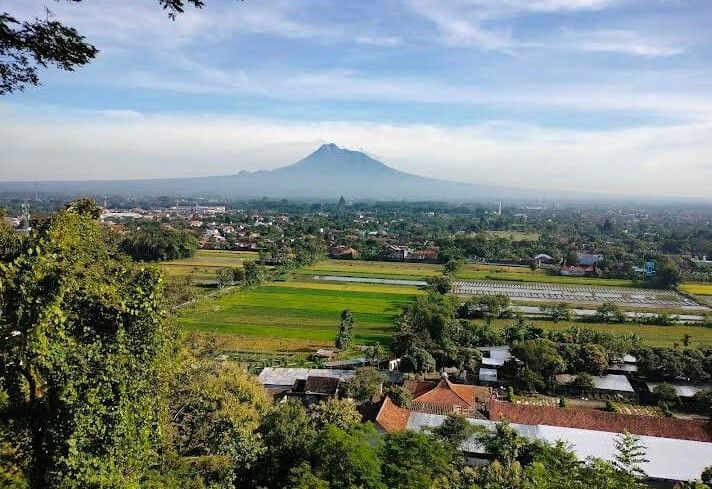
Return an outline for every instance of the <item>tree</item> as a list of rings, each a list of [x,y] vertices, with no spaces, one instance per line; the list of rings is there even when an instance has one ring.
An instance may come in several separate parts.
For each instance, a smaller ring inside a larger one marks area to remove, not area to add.
[[[363,367],[358,369],[352,378],[348,382],[348,392],[351,397],[359,403],[367,401],[371,399],[375,396],[380,393],[382,385],[385,380],[384,376],[374,367]]]
[[[682,275],[676,262],[670,257],[665,256],[656,260],[654,282],[658,287],[665,288],[671,288],[677,285],[682,279]]]
[[[305,463],[297,467],[293,468],[290,472],[287,484],[285,489],[329,489],[329,484],[327,480],[322,479],[314,474],[309,464]]]
[[[323,429],[327,425],[333,425],[344,430],[348,430],[358,425],[362,421],[362,416],[358,411],[354,402],[350,399],[337,399],[333,398],[326,401],[322,401],[313,409],[312,418],[312,422],[317,430]]]
[[[235,273],[234,269],[230,267],[222,268],[218,271],[217,277],[218,281],[218,287],[221,288],[227,287],[233,285],[235,281]]]
[[[451,281],[449,277],[445,275],[430,277],[427,280],[429,288],[443,295],[444,295],[451,291],[452,285]]]
[[[326,477],[329,481],[329,487],[336,489],[362,488],[367,489],[386,489],[381,480],[381,460],[378,455],[379,447],[378,435],[372,425],[368,424],[348,431],[339,428],[333,425],[328,425],[319,433],[312,450],[312,465],[321,477]]]
[[[72,71],[91,62],[97,55],[99,51],[91,44],[74,28],[53,19],[51,13],[47,8],[48,16],[44,19],[20,20],[5,12],[0,14],[0,95],[21,91],[28,85],[40,85],[38,70],[52,65],[62,70]],[[183,13],[187,4],[199,8],[203,6],[203,0],[158,0],[159,4],[168,12],[169,17],[174,19],[177,14]],[[82,0],[71,0],[78,3]]]
[[[436,363],[434,358],[427,350],[418,347],[414,347],[405,354],[401,359],[400,369],[405,372],[424,373],[436,371]]]
[[[345,349],[350,345],[353,340],[355,321],[355,317],[349,309],[346,309],[341,312],[339,330],[335,342],[336,347],[340,349]]]
[[[244,270],[244,282],[246,286],[258,285],[265,280],[267,275],[265,267],[253,261],[246,261],[243,266]]]
[[[506,317],[511,317],[510,300],[509,296],[505,294],[486,294],[479,296],[473,297],[461,306],[458,311],[459,317],[470,318],[481,318],[492,319]]]
[[[667,383],[663,383],[656,386],[653,390],[653,394],[657,403],[661,407],[673,407],[679,404],[679,399],[675,390],[673,386]]]
[[[530,390],[534,390],[544,387],[550,387],[553,382],[554,375],[565,370],[565,362],[558,352],[555,344],[548,340],[539,338],[532,340],[525,340],[514,345],[511,350],[513,356],[520,360],[523,364],[523,368],[520,369],[519,374],[520,379],[525,383]]]
[[[384,396],[389,397],[397,406],[409,409],[411,407],[412,397],[410,390],[400,385],[395,384],[387,386],[384,390]]]
[[[206,479],[214,480],[219,478],[211,468],[217,467],[218,476],[222,470],[223,459],[228,459],[230,468],[225,483],[231,485],[239,481],[249,480],[259,458],[266,450],[256,434],[263,413],[267,410],[270,402],[262,386],[238,365],[200,360],[187,355],[180,373],[172,383],[170,393],[170,413],[174,432],[173,447],[179,455],[187,457],[200,457],[203,463],[203,474]]]
[[[573,381],[573,385],[580,389],[582,394],[588,393],[592,392],[595,387],[594,383],[593,378],[589,373],[585,372],[580,372]]]
[[[555,305],[543,306],[539,308],[541,312],[551,319],[555,322],[564,321],[568,321],[572,319],[573,313],[573,307],[569,303],[561,302]]]
[[[443,267],[443,271],[445,275],[451,276],[455,275],[460,268],[464,265],[464,261],[461,259],[450,259],[445,263]]]
[[[310,419],[304,407],[297,400],[288,400],[287,402],[276,405],[265,414],[258,431],[266,449],[261,458],[258,473],[258,485],[270,487],[282,487],[290,476],[290,471],[306,462],[309,456],[311,448],[316,436],[316,432]]]
[[[387,435],[380,453],[383,464],[382,469],[384,485],[390,489],[430,489],[436,487],[452,487],[448,482],[453,476],[452,464],[454,452],[450,446],[432,435],[424,433],[407,430]]]
[[[153,268],[133,266],[130,262],[114,260],[115,250],[108,249],[93,213],[82,213],[79,207],[71,205],[35,227],[10,262],[0,264],[0,338],[0,374],[8,394],[8,413],[16,430],[9,435],[27,456],[30,487],[58,487],[75,488],[102,485],[138,486],[158,458],[167,404],[167,383],[174,369],[174,343],[172,329],[165,323],[162,308],[163,275]]]
[[[637,478],[645,478],[645,473],[639,465],[649,462],[645,458],[645,447],[640,441],[640,437],[626,432],[617,437],[615,443],[617,454],[615,458],[614,465],[617,469],[624,473]]]
[[[196,252],[198,245],[198,240],[192,231],[176,229],[155,225],[144,226],[129,233],[120,244],[120,249],[136,261],[164,261],[192,257]]]
[[[610,302],[605,302],[596,309],[596,313],[594,317],[597,322],[602,322],[606,323],[615,322],[625,322],[625,315],[621,310],[619,306],[614,303]]]
[[[451,446],[455,450],[459,449],[460,445],[471,437],[476,432],[476,427],[468,421],[466,417],[456,413],[452,413],[447,416],[441,425],[433,429],[433,434],[440,438]]]

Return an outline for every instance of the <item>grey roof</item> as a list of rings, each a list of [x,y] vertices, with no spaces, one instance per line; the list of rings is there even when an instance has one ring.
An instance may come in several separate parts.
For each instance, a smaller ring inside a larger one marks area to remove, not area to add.
[[[481,361],[482,365],[488,366],[499,367],[503,366],[505,362],[501,359],[495,358],[491,358],[483,357]]]
[[[634,356],[629,354],[625,354],[622,359],[623,362],[626,363],[637,363],[637,358]]]
[[[509,361],[512,357],[509,346],[491,346],[489,347],[478,347],[479,350],[484,353],[488,353],[488,358],[500,361],[504,364],[504,362]]]
[[[337,360],[326,362],[324,365],[330,368],[345,367],[350,367],[357,366],[366,365],[367,361],[366,357],[361,357],[357,358],[344,360]]]
[[[618,371],[632,373],[638,371],[638,366],[633,364],[625,363],[613,363],[609,365],[609,371]]]
[[[482,381],[496,382],[498,378],[498,373],[496,369],[480,368],[479,371],[479,380]]]
[[[352,370],[322,369],[295,368],[265,367],[258,377],[258,381],[265,386],[292,386],[296,380],[306,380],[308,376],[329,377],[339,378],[341,381],[348,380],[356,373]]]
[[[627,377],[628,376],[617,374],[610,374],[602,376],[592,376],[594,388],[598,390],[604,390],[620,392],[628,392],[633,393],[635,392]],[[556,375],[557,382],[563,383],[567,383],[575,380],[576,376],[567,374]]]
[[[645,458],[649,461],[640,465],[649,477],[662,480],[685,481],[697,479],[712,459],[712,443],[645,436],[641,436],[640,440],[646,448]],[[621,435],[617,433],[544,425],[532,425],[510,424],[512,428],[521,435],[531,439],[536,439],[552,443],[559,440],[571,445],[578,458],[583,460],[593,456],[613,462],[616,455],[615,441]],[[406,427],[410,429],[419,430],[440,426],[446,417],[439,415],[411,412]],[[464,451],[477,454],[485,454],[485,449],[474,435],[459,447]],[[492,431],[497,427],[494,421],[468,418],[468,422]]]
[[[707,385],[697,386],[689,384],[670,384],[674,389],[678,397],[687,398],[695,397],[694,396],[698,391],[712,390],[712,385]],[[650,392],[652,392],[657,386],[662,384],[664,382],[645,382]]]

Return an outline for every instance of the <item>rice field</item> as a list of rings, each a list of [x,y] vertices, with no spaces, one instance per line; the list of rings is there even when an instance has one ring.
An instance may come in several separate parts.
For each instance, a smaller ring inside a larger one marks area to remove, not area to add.
[[[690,294],[708,296],[712,296],[712,283],[683,283],[677,287],[682,291]]]
[[[190,258],[178,260],[162,262],[161,265],[169,276],[180,277],[189,277],[193,282],[208,281],[216,279],[218,271],[223,268],[232,267],[242,267],[244,261],[253,261],[257,259],[257,252],[246,252],[215,250],[198,250],[194,256]]]
[[[369,344],[377,341],[385,344],[389,342],[395,318],[419,291],[415,288],[357,284],[332,284],[297,282],[268,284],[222,297],[203,301],[190,310],[181,311],[177,320],[185,330],[232,334],[244,339],[241,349],[267,349],[272,345],[277,351],[296,350],[307,347],[332,345],[338,329],[340,312],[345,309],[350,309],[356,317],[355,344]]]
[[[564,322],[555,323],[551,321],[533,320],[534,325],[545,330],[563,330],[575,325],[579,327],[620,334],[637,333],[641,338],[644,345],[651,346],[672,347],[676,343],[682,344],[683,336],[688,333],[691,337],[691,346],[712,346],[712,328],[708,328],[697,326],[676,325],[672,326],[664,326],[633,324],[580,323]],[[496,327],[503,328],[513,320],[497,320],[492,324]]]

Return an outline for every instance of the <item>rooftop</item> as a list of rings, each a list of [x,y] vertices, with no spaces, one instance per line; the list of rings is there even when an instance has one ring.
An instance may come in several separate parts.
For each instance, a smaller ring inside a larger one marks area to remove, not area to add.
[[[639,435],[696,441],[708,442],[712,443],[712,424],[706,421],[671,418],[664,418],[652,416],[620,414],[588,409],[563,408],[544,406],[522,405],[498,401],[489,401],[489,419],[495,421],[506,419],[513,423],[554,426],[620,433],[627,432]]]
[[[678,397],[685,398],[690,398],[694,397],[697,392],[708,390],[712,390],[712,385],[703,385],[681,384],[670,384],[674,389]],[[650,392],[651,392],[659,385],[663,384],[663,382],[647,382],[646,384]]]
[[[332,377],[337,378],[343,381],[348,380],[353,377],[356,371],[350,370],[326,369],[292,368],[267,367],[262,370],[258,377],[258,382],[264,386],[281,386],[290,387],[294,384],[296,380],[306,380],[309,376]]]
[[[634,393],[635,392],[627,377],[625,375],[615,374],[610,374],[602,376],[592,376],[594,388],[598,390],[603,390]],[[557,382],[564,384],[574,381],[576,377],[575,375],[564,374],[560,374],[556,376]]]

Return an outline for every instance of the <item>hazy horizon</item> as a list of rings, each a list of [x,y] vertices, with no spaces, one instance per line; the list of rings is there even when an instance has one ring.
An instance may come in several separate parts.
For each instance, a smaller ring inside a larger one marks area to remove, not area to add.
[[[95,62],[74,72],[43,71],[43,86],[0,98],[0,134],[4,134],[0,163],[0,181],[111,180],[227,175],[290,165],[327,142],[366,153],[397,170],[428,177],[482,185],[549,191],[586,192],[650,197],[661,196],[708,197],[712,176],[712,46],[706,21],[712,14],[712,4],[703,0],[503,0],[387,0],[355,4],[324,0],[302,4],[280,0],[234,2],[210,0],[203,10],[189,9],[174,22],[153,2],[104,0],[50,5],[58,19],[76,27],[102,51]],[[43,5],[0,0],[0,9],[21,17],[42,16]]]

